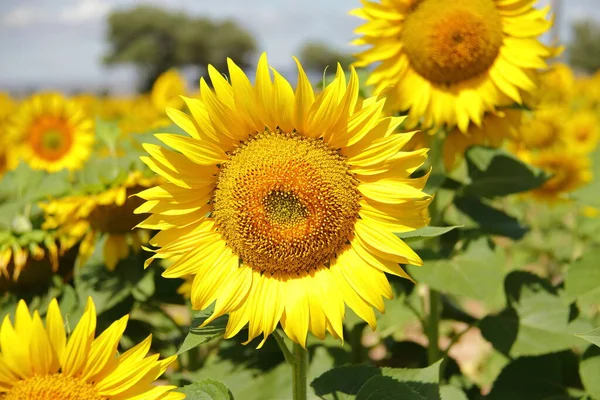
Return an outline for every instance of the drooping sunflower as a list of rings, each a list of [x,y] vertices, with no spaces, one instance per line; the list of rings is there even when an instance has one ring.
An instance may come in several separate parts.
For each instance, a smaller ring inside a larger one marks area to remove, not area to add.
[[[546,19],[548,8],[541,10],[533,8],[534,0],[382,0],[378,2],[363,1],[363,8],[351,12],[368,21],[354,31],[364,36],[352,42],[357,45],[367,45],[371,47],[358,54],[356,65],[363,67],[379,62],[366,84],[374,85],[376,93],[381,93],[390,87],[390,106],[397,111],[409,111],[409,122],[414,123],[421,121],[424,127],[447,125],[451,127],[457,125],[462,132],[466,132],[470,121],[480,125],[485,112],[495,110],[498,106],[522,102],[522,94],[536,90],[534,70],[546,67],[545,59],[554,53],[536,39],[550,28],[551,22]]]
[[[192,117],[173,109],[167,109],[168,115],[190,135],[156,134],[157,138],[173,150],[150,144],[144,146],[151,156],[142,159],[153,170],[165,178],[167,182],[138,194],[147,201],[136,212],[153,214],[140,226],[161,231],[149,242],[158,248],[153,258],[170,258],[175,261],[162,273],[166,278],[194,275],[190,300],[195,309],[203,309],[215,302],[214,312],[206,323],[221,315],[230,313],[225,337],[234,337],[244,326],[249,325],[249,341],[263,334],[263,343],[280,322],[290,339],[304,346],[309,332],[322,339],[328,330],[334,337],[341,338],[345,304],[374,328],[376,324],[373,308],[384,311],[383,297],[391,298],[392,292],[385,273],[410,278],[398,264],[422,265],[420,257],[394,233],[410,231],[428,224],[427,206],[432,198],[422,191],[428,175],[414,179],[409,176],[425,161],[427,149],[405,152],[400,150],[411,139],[412,133],[395,133],[403,118],[382,116],[385,99],[374,97],[358,101],[359,76],[351,69],[349,83],[339,65],[335,79],[319,95],[315,94],[299,62],[298,86],[295,90],[274,68],[272,78],[265,54],[259,60],[254,85],[235,63],[228,59],[230,82],[210,66],[209,71],[214,91],[201,79],[199,99],[185,99]]]
[[[0,328],[0,397],[4,400],[81,400],[136,399],[175,400],[184,399],[186,395],[172,391],[176,386],[153,386],[154,382],[176,358],[176,355],[160,361],[158,355],[147,356],[151,343],[151,336],[126,352],[118,355],[117,347],[128,321],[128,315],[115,322],[95,339],[96,313],[93,301],[89,298],[83,316],[67,340],[65,325],[56,299],[51,300],[45,326],[38,312],[30,313],[24,301],[20,301],[16,311],[14,328],[9,316],[5,317]]]
[[[483,118],[481,126],[470,125],[466,133],[462,133],[456,128],[449,133],[444,142],[443,155],[444,166],[448,171],[452,170],[458,166],[468,148],[475,145],[483,145],[497,148],[502,146],[506,139],[514,138],[518,131],[522,120],[521,111],[512,109],[514,110],[506,110],[493,114],[488,114]]]
[[[565,195],[591,182],[592,178],[592,173],[590,169],[591,164],[589,158],[585,157],[580,154],[576,153],[561,151],[546,151],[524,157],[526,161],[539,168],[551,174],[551,178],[540,187],[530,192],[532,196],[540,200],[552,202],[563,200]]]
[[[132,212],[142,203],[141,199],[132,195],[143,189],[148,188],[156,184],[157,180],[153,178],[146,178],[138,171],[130,173],[125,181],[97,194],[81,195],[70,196],[39,204],[44,211],[45,215],[44,229],[56,229],[62,249],[70,248],[80,241],[79,253],[82,263],[93,254],[95,243],[99,236],[106,235],[103,251],[105,265],[111,270],[115,268],[119,260],[127,258],[130,253],[130,245],[136,251],[140,249],[141,245],[147,243],[148,233],[142,229],[137,229],[136,225],[145,218]]]
[[[16,109],[15,114],[6,128],[7,140],[16,147],[8,154],[9,167],[14,168],[21,159],[28,163],[32,168],[54,172],[65,168],[71,170],[79,169],[89,157],[94,141],[93,121],[86,115],[78,103],[67,99],[58,93],[44,93],[35,95],[25,101]]]

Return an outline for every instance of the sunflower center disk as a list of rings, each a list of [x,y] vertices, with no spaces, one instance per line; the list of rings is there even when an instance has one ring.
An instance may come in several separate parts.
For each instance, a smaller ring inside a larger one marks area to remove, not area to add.
[[[402,33],[402,38],[409,61],[417,73],[431,82],[439,84],[451,84],[474,78],[488,70],[496,60],[503,42],[502,21],[493,0],[422,0],[406,18]]]
[[[350,172],[344,157],[321,140],[308,138],[296,133],[287,133],[276,130],[257,134],[241,144],[232,152],[228,161],[222,165],[214,195],[214,218],[217,226],[228,246],[242,259],[243,263],[262,273],[305,273],[326,265],[352,239],[354,224],[357,218],[360,198],[356,181]]]
[[[37,376],[20,381],[15,384],[9,392],[4,395],[3,400],[15,400],[19,399],[38,400],[102,400],[102,396],[99,395],[93,386],[81,380],[71,377],[64,376],[60,374],[55,375]]]
[[[31,127],[31,134],[29,140],[31,146],[37,155],[42,158],[47,160],[54,161],[60,159],[68,152],[71,147],[73,138],[69,129],[64,121],[54,118],[45,117],[35,121]]]

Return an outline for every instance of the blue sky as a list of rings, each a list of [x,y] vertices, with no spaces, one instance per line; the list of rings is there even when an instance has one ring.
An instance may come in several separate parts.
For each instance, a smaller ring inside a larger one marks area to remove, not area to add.
[[[349,49],[348,43],[354,36],[352,30],[360,24],[360,20],[348,15],[348,11],[359,6],[359,0],[157,0],[146,1],[126,0],[1,0],[0,5],[0,88],[18,89],[31,88],[94,88],[107,86],[126,91],[134,86],[134,76],[131,70],[124,68],[110,69],[103,67],[100,60],[106,50],[105,37],[105,17],[113,9],[130,7],[140,4],[150,4],[216,18],[234,18],[253,33],[259,42],[259,51],[267,51],[272,65],[286,71],[291,67],[291,57],[305,40],[325,40],[335,47]],[[569,22],[589,15],[600,20],[600,8],[597,0],[564,0],[565,8],[562,37],[568,36]],[[541,0],[542,4],[551,0]]]

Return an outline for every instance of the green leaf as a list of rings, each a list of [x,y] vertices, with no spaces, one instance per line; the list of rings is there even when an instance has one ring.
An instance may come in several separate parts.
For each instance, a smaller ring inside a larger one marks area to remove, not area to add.
[[[434,261],[426,261],[424,267],[417,267],[409,266],[409,271],[416,281],[427,284],[432,288],[442,292],[480,300],[503,308],[501,281],[504,277],[505,256],[499,249],[491,250],[485,239],[480,239],[469,246],[466,252],[449,259],[442,259]]]
[[[200,345],[207,343],[220,337],[224,334],[227,325],[228,317],[227,315],[220,316],[206,326],[202,327],[201,326],[212,314],[214,309],[214,305],[204,310],[196,313],[193,318],[189,332],[179,350],[178,349],[178,354],[186,352]]]
[[[592,182],[576,191],[571,196],[584,204],[598,208],[600,208],[600,196],[597,195],[600,193],[600,178],[600,145],[593,154],[590,155],[593,164],[591,170],[594,179]]]
[[[520,271],[516,271],[507,276],[505,283],[507,300],[510,306],[498,314],[487,316],[480,322],[480,328],[483,336],[497,349],[504,354],[513,357],[540,355],[567,349],[581,343],[578,339],[573,336],[572,332],[576,325],[569,326],[570,307],[557,295],[548,282],[532,274]]]
[[[561,361],[559,355],[554,354],[537,357],[526,357],[517,359],[506,366],[502,371],[500,375],[494,383],[492,390],[489,395],[484,398],[488,400],[571,400],[564,385],[561,383],[563,378]]]
[[[595,345],[600,347],[600,327],[586,333],[575,335]]]
[[[463,215],[467,217],[466,221],[459,219],[455,222],[466,225],[470,222],[478,227],[479,231],[484,234],[498,235],[508,237],[515,240],[521,239],[527,232],[527,228],[521,225],[517,219],[485,203],[481,200],[473,197],[456,197],[454,204]]]
[[[428,226],[421,228],[409,232],[399,233],[395,235],[402,239],[416,239],[431,238],[439,236],[458,228],[461,228],[462,226],[436,227],[432,226]]]
[[[445,385],[441,387],[440,386],[440,390],[441,400],[468,400],[468,398],[464,392],[458,388],[454,386],[449,385]]]
[[[481,146],[474,146],[468,149],[465,156],[469,175],[471,182],[462,189],[463,193],[469,196],[490,198],[528,191],[537,188],[549,179],[548,175],[541,170],[528,165],[524,163],[506,151],[501,149],[490,148]]]
[[[409,369],[379,368],[363,365],[345,366],[333,369],[320,376],[311,383],[316,395],[322,397],[343,398],[354,398],[358,400],[389,400],[393,399],[404,400],[439,400],[439,371],[442,360],[426,368],[420,369]]]
[[[211,379],[204,379],[190,385],[184,386],[176,391],[186,394],[186,400],[233,400],[233,396],[227,387],[221,382]]]
[[[600,257],[600,248],[597,248],[585,254],[580,260],[569,266],[565,280],[565,296],[570,301],[576,301],[581,308],[588,306],[593,307],[600,303],[600,268],[598,268],[598,260]]]
[[[579,371],[583,385],[587,393],[596,399],[600,399],[600,379],[597,378],[600,377],[600,348],[596,346],[590,346],[583,355],[579,367]]]

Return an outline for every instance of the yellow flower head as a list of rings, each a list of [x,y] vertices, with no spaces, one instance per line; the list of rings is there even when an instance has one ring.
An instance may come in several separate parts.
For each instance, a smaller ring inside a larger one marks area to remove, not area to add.
[[[21,158],[34,169],[46,170],[52,172],[66,168],[72,170],[81,168],[84,162],[89,158],[94,140],[93,123],[77,103],[66,99],[58,93],[46,93],[35,95],[21,104],[17,109],[6,129],[8,141],[15,146],[14,151],[9,152],[9,166],[14,169]]]
[[[561,147],[564,143],[564,130],[565,126],[564,115],[564,108],[556,106],[552,106],[538,110],[532,113],[524,113],[523,118],[523,122],[514,138],[515,146],[523,150],[530,151],[538,151]]]
[[[151,93],[151,100],[154,107],[162,112],[166,107],[170,107],[180,109],[183,107],[184,103],[180,96],[186,93],[186,82],[184,77],[175,69],[171,69],[160,75],[153,85]]]
[[[534,95],[534,102],[542,106],[552,104],[566,105],[570,103],[573,97],[575,84],[575,80],[573,72],[568,65],[559,63],[553,64],[550,69],[540,74],[539,79],[539,86]]]
[[[167,400],[184,399],[186,395],[172,391],[176,386],[154,386],[153,382],[164,373],[168,366],[175,360],[176,356],[159,361],[159,355],[147,356],[151,342],[151,336],[138,345],[119,355],[117,347],[128,321],[128,315],[115,322],[95,339],[96,323],[96,313],[93,301],[89,298],[84,314],[68,339],[65,330],[65,325],[55,298],[50,302],[45,327],[38,312],[30,313],[23,299],[17,306],[14,327],[8,315],[4,318],[0,331],[0,397],[4,400],[100,400],[117,399],[140,400],[144,399]]]
[[[406,152],[400,151],[413,135],[395,132],[404,118],[383,116],[384,99],[372,98],[358,101],[359,81],[355,71],[351,70],[349,83],[339,65],[335,79],[316,96],[299,62],[298,84],[295,90],[278,72],[270,68],[264,53],[259,61],[254,85],[234,62],[228,59],[230,82],[210,66],[209,71],[214,90],[202,79],[199,99],[185,99],[192,117],[171,108],[166,113],[189,135],[157,134],[158,138],[173,150],[150,144],[144,146],[151,156],[142,158],[148,166],[166,179],[166,183],[139,193],[147,202],[136,211],[153,214],[140,226],[161,230],[149,243],[159,248],[153,258],[171,258],[175,261],[162,275],[169,278],[194,275],[191,292],[192,306],[202,310],[215,301],[215,311],[206,323],[221,315],[230,313],[225,337],[234,337],[244,326],[249,325],[249,341],[262,334],[266,340],[280,322],[288,337],[305,346],[308,331],[323,339],[327,330],[335,337],[342,337],[342,323],[346,304],[373,327],[376,323],[373,307],[383,312],[383,297],[391,298],[392,292],[385,273],[408,277],[398,264],[422,265],[420,257],[392,232],[410,231],[428,224],[427,208],[431,198],[422,191],[428,175],[415,179],[409,177],[425,160],[427,149]]]
[[[457,125],[462,132],[466,132],[470,121],[480,126],[484,112],[495,111],[496,106],[522,102],[522,94],[535,90],[534,74],[537,69],[546,68],[545,59],[553,53],[536,39],[550,28],[551,22],[545,19],[549,9],[539,10],[534,8],[532,0],[385,0],[378,2],[363,0],[363,7],[352,12],[368,21],[354,32],[364,35],[353,42],[357,45],[366,45],[370,48],[358,54],[356,65],[361,67],[379,63],[366,83],[374,86],[378,94],[390,87],[390,105],[396,110],[410,110],[410,122],[417,123],[420,119],[424,127],[446,125],[452,127]]]
[[[531,192],[534,197],[551,202],[561,200],[563,195],[573,191],[589,183],[592,179],[592,173],[590,169],[590,159],[579,154],[560,151],[549,151],[529,156],[528,161],[533,165],[553,175],[545,184]]]
[[[587,111],[580,111],[573,114],[571,118],[567,119],[564,128],[564,140],[573,151],[585,154],[593,152],[597,147],[600,136],[600,122],[595,113]]]
[[[81,240],[79,252],[81,258],[80,264],[85,262],[93,253],[97,237],[103,234],[108,235],[104,244],[104,260],[107,267],[111,270],[115,268],[119,260],[127,258],[130,253],[130,243],[136,252],[143,243],[147,242],[147,233],[139,229],[133,230],[145,217],[134,214],[133,210],[143,202],[132,194],[156,184],[157,180],[144,178],[140,172],[132,172],[124,182],[97,194],[71,196],[39,204],[45,214],[44,229],[56,229],[63,250],[72,247]]]
[[[1,244],[0,245],[0,291],[12,290],[16,288],[28,290],[37,290],[42,282],[49,281],[53,272],[57,272],[59,267],[59,251],[54,238],[52,234],[46,233],[45,238],[40,242],[31,241],[25,244],[20,244],[18,239],[14,238]]]

